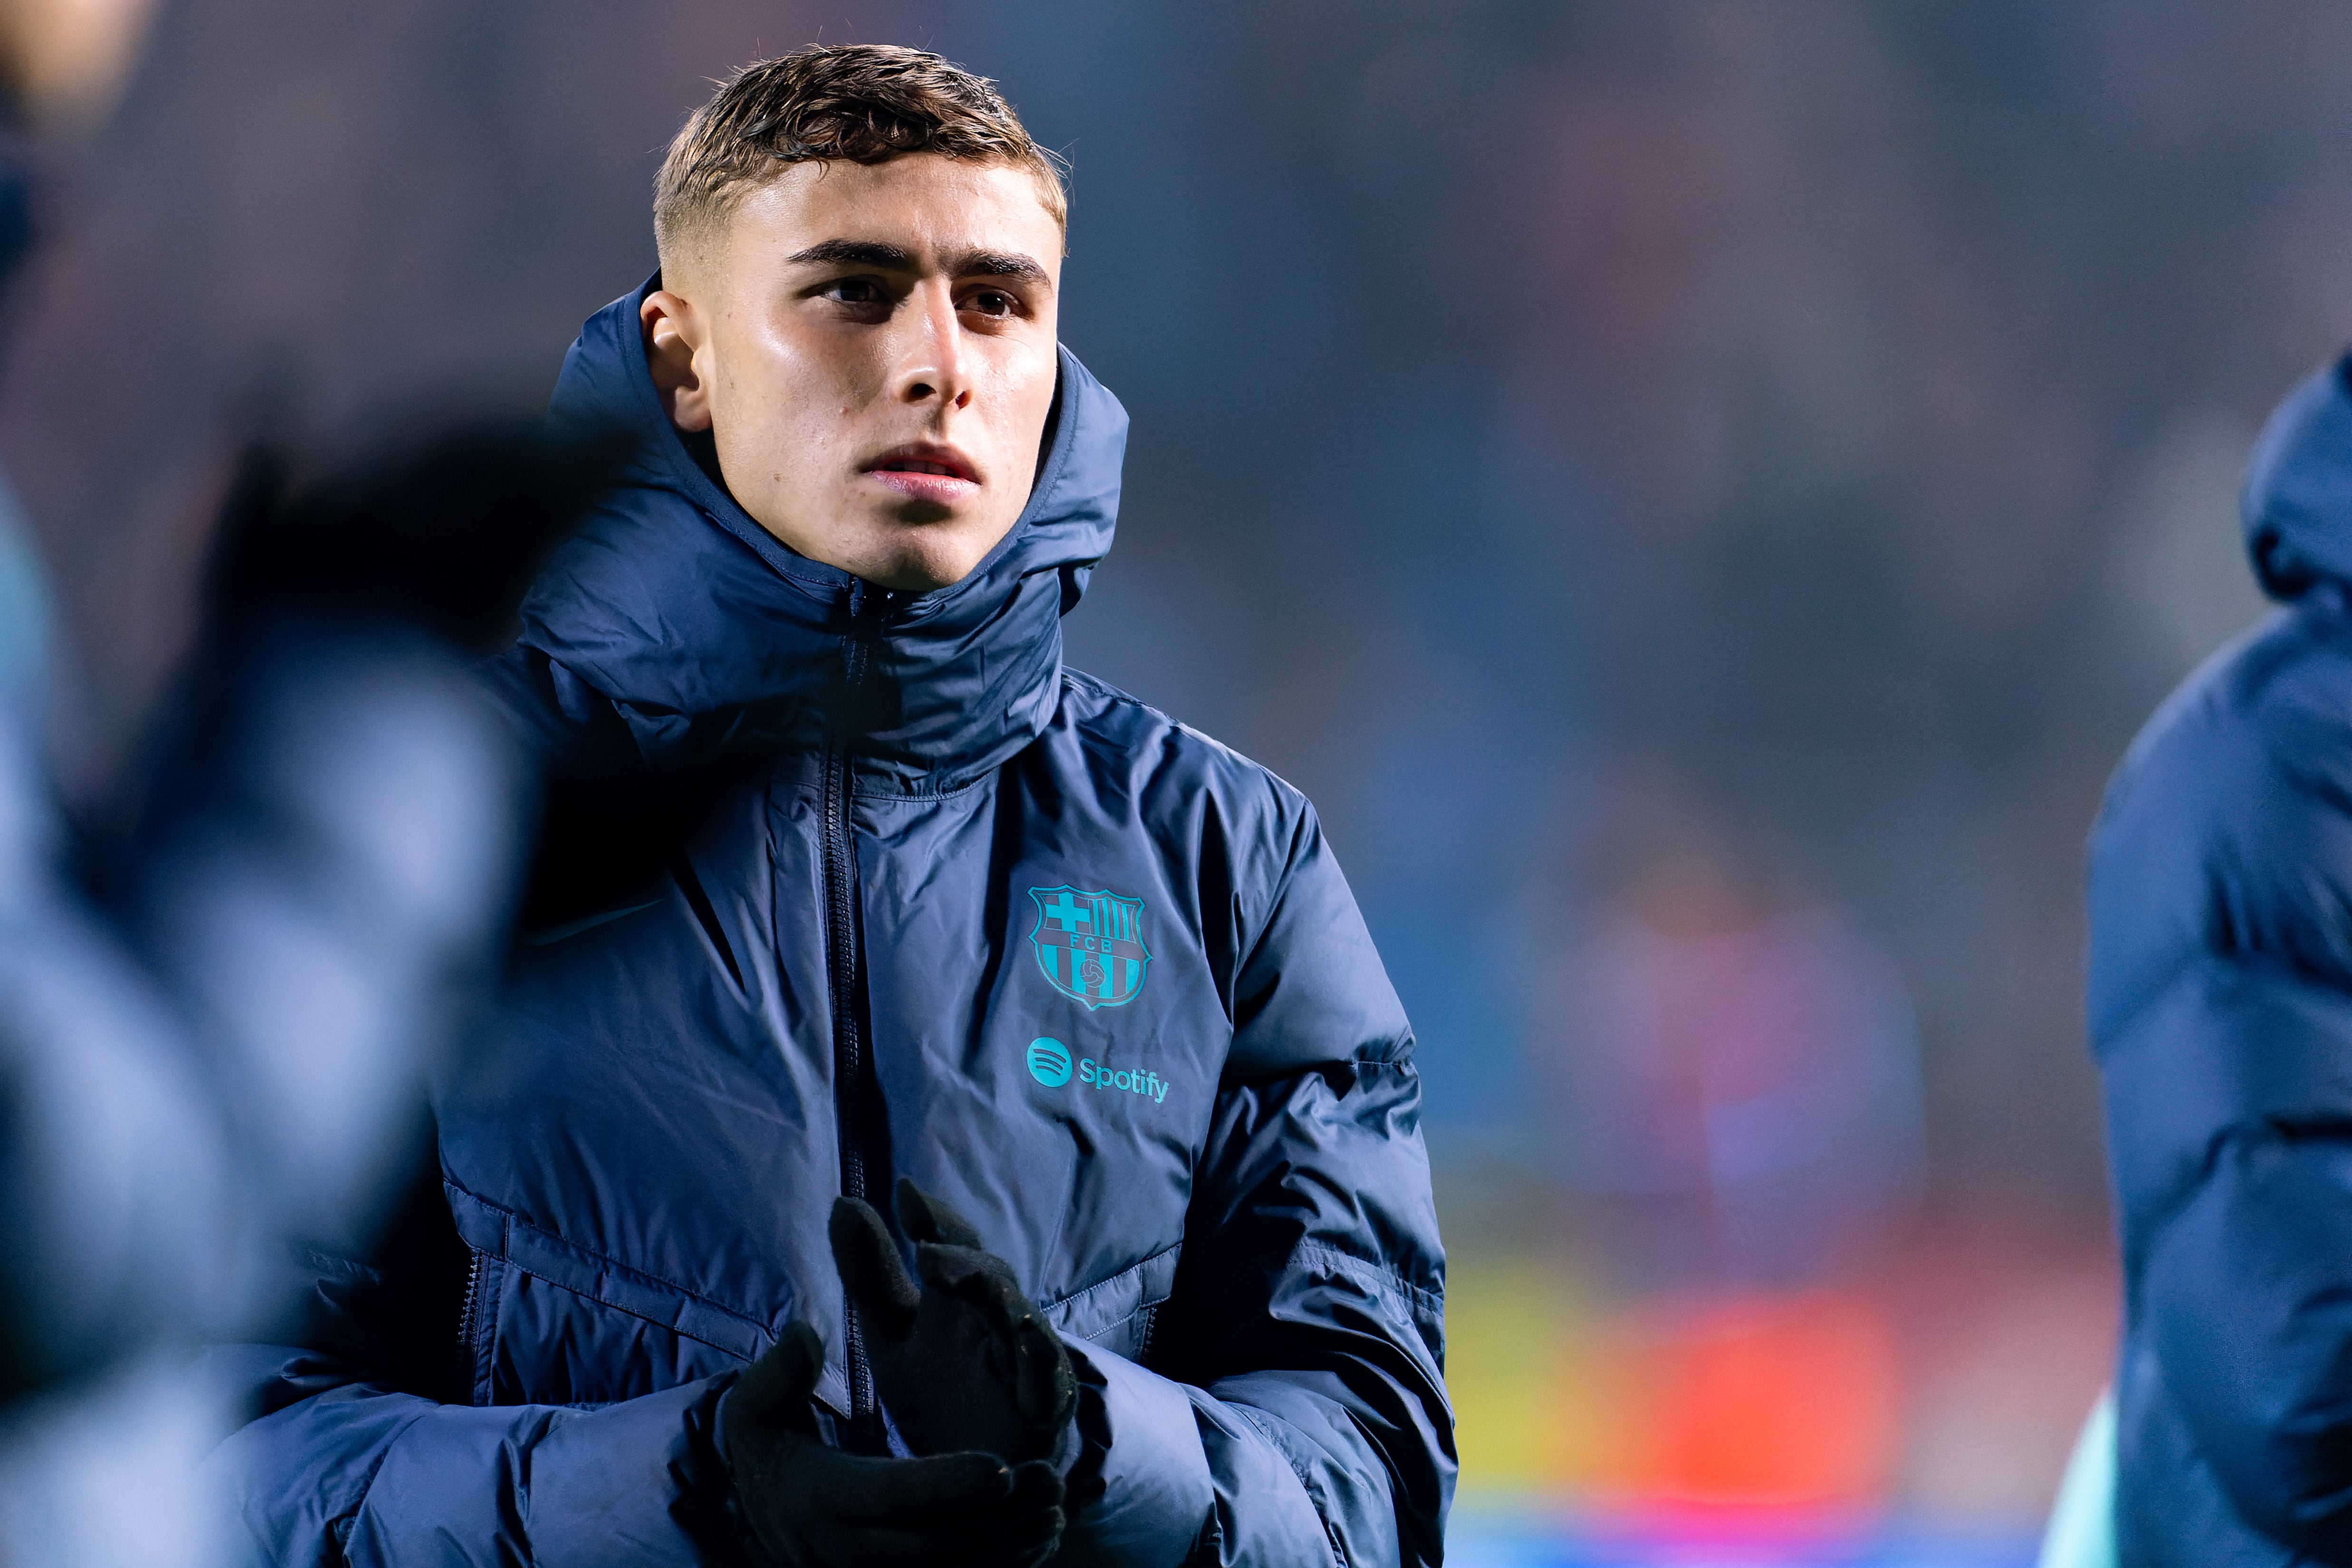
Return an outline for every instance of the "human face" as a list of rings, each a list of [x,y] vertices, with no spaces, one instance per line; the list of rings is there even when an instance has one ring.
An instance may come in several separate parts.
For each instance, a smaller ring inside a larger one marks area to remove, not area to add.
[[[918,153],[875,165],[812,162],[794,164],[740,204],[702,253],[679,259],[641,307],[650,367],[674,423],[683,431],[710,430],[727,488],[753,520],[796,552],[888,588],[920,592],[961,581],[1016,522],[1030,492],[1057,377],[1056,323],[1062,233],[1028,170]]]

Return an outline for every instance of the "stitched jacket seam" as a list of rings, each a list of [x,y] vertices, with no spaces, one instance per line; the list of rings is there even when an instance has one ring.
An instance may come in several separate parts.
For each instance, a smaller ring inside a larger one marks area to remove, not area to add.
[[[1160,1258],[1181,1250],[1182,1243],[1179,1242],[1163,1247],[1146,1257],[1067,1295],[1040,1303],[1041,1310],[1053,1310],[1074,1304],[1117,1283],[1130,1274],[1137,1274]],[[1146,1306],[1157,1303],[1146,1302]]]
[[[1275,1418],[1244,1403],[1228,1401],[1229,1405],[1253,1428],[1290,1470],[1325,1531],[1327,1545],[1330,1546],[1335,1568],[1349,1568],[1329,1519],[1324,1511],[1305,1467],[1294,1457],[1286,1444],[1277,1438],[1269,1423]]]
[[[767,1322],[702,1293],[525,1220],[511,1210],[476,1194],[452,1180],[448,1184],[502,1216],[499,1260],[525,1275],[581,1298],[680,1333],[701,1343],[711,1344],[709,1341],[567,1284],[525,1264],[514,1258],[513,1233],[519,1229],[547,1239],[620,1272],[649,1283],[766,1333],[772,1332]],[[723,1350],[727,1347],[713,1344],[712,1348]]]
[[[337,1519],[348,1518],[352,1521],[355,1528],[358,1518],[363,1512],[378,1476],[400,1441],[417,1425],[425,1420],[429,1412],[419,1412],[401,1426],[389,1440],[383,1444],[366,1471],[352,1507],[347,1513],[337,1515]],[[344,1537],[335,1542],[336,1557],[347,1566],[351,1562]],[[329,1534],[332,1537],[335,1520],[329,1521]]]
[[[1294,1257],[1302,1258],[1311,1257],[1367,1270],[1395,1289],[1412,1304],[1422,1310],[1442,1318],[1444,1306],[1444,1292],[1417,1285],[1405,1279],[1386,1264],[1357,1257],[1321,1242],[1301,1241],[1294,1250]]]

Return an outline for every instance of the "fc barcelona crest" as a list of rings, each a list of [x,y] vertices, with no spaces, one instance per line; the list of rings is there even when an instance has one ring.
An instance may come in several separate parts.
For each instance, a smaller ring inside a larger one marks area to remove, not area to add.
[[[1126,1004],[1139,993],[1151,957],[1142,940],[1143,902],[1105,890],[1087,892],[1066,886],[1028,889],[1039,915],[1031,937],[1042,972],[1056,990],[1092,1009]]]

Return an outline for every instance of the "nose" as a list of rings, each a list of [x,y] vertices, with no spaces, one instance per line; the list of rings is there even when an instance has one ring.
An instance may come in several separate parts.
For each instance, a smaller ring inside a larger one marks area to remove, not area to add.
[[[898,398],[914,406],[936,401],[940,412],[968,407],[973,393],[963,354],[962,333],[948,280],[925,279],[916,290],[909,317],[915,331],[904,361],[896,377]]]

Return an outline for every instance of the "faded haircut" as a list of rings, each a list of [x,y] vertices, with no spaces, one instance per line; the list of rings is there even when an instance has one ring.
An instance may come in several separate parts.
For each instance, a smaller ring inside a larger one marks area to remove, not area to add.
[[[1024,168],[1035,175],[1043,203],[1066,230],[1066,198],[1058,159],[1034,142],[994,83],[929,52],[890,45],[814,46],[743,67],[691,115],[670,146],[656,180],[654,211],[657,245],[666,264],[708,241],[741,200],[796,162],[842,160],[868,165],[919,153]]]

